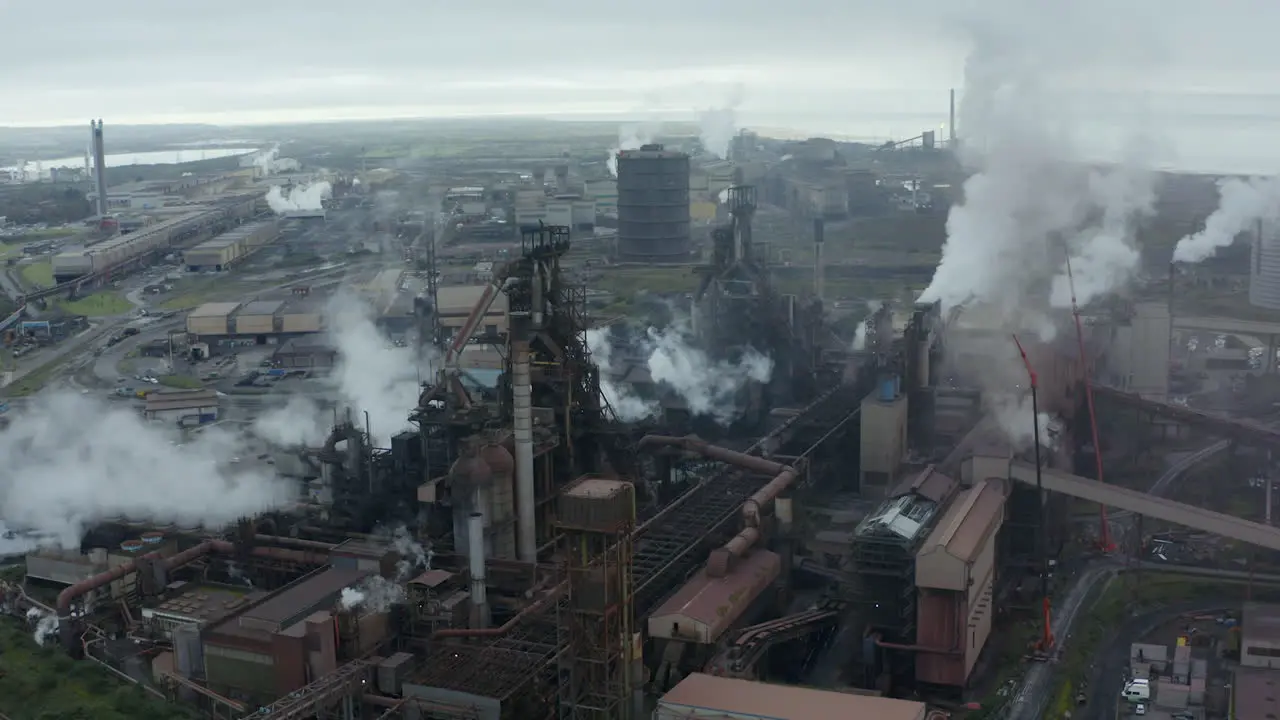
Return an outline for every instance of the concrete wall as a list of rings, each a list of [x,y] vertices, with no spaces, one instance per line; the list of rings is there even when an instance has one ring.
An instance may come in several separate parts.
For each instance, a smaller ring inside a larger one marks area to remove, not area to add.
[[[878,488],[890,486],[896,479],[906,447],[907,397],[901,394],[893,402],[884,402],[878,399],[878,390],[871,392],[862,403],[860,485],[865,492],[869,485]]]
[[[1163,401],[1167,398],[1170,362],[1171,320],[1168,305],[1164,303],[1150,302],[1136,304],[1132,325],[1130,364],[1131,372],[1131,391],[1150,399]]]

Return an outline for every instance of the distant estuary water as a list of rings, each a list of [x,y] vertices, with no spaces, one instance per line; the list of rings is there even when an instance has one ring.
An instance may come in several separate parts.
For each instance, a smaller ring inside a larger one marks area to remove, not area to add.
[[[155,165],[178,164],[229,157],[248,155],[258,152],[258,148],[244,147],[230,148],[193,148],[132,153],[110,153],[105,156],[106,167],[117,167],[135,165]],[[50,170],[54,168],[85,168],[85,156],[27,161],[22,169],[24,178],[30,181],[40,178],[48,178]],[[15,167],[7,167],[0,170],[13,172],[19,169]]]

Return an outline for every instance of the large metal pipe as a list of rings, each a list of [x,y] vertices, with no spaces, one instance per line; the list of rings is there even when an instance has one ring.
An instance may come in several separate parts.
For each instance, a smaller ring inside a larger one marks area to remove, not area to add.
[[[483,513],[473,512],[469,514],[467,526],[469,541],[468,551],[471,591],[470,591],[473,616],[471,626],[483,628],[488,625],[488,610],[486,592],[485,559],[485,544],[483,520]]]
[[[294,547],[304,549],[323,551],[332,551],[337,545],[333,543],[295,538],[284,536],[259,534],[254,537],[256,542],[271,545],[286,547]]]
[[[76,641],[75,627],[71,616],[72,603],[80,597],[137,571],[139,562],[158,562],[166,576],[172,572],[214,552],[228,554],[234,552],[236,547],[233,543],[223,540],[210,539],[167,558],[157,552],[148,553],[97,575],[65,588],[58,596],[55,607],[59,621],[59,631],[64,644],[70,652],[74,652]],[[327,562],[327,556],[323,554],[275,547],[256,547],[249,552],[253,556],[310,564]]]
[[[747,499],[742,506],[745,521],[750,526],[758,525],[761,510],[775,499],[797,479],[799,472],[796,468],[763,458],[712,445],[693,435],[682,437],[647,435],[638,444],[639,450],[654,446],[663,447],[677,447],[712,460],[723,462],[755,473],[776,476],[771,481]]]
[[[532,563],[537,561],[535,491],[534,474],[530,363],[530,349],[527,337],[512,341],[513,369],[513,421],[516,473],[516,495],[518,518],[518,555],[522,561]]]

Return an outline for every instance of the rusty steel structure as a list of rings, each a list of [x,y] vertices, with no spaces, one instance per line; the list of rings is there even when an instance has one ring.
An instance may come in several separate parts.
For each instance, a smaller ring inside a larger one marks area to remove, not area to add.
[[[631,483],[612,479],[586,476],[565,489],[560,496],[558,526],[561,532],[568,579],[567,590],[557,609],[561,645],[567,648],[559,675],[559,716],[565,720],[628,720],[633,717],[632,686],[633,601],[632,534],[635,523],[635,489]]]

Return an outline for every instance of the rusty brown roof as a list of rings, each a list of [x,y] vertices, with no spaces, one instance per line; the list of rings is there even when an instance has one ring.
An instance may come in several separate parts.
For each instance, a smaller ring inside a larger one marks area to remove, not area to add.
[[[777,577],[781,570],[781,559],[776,553],[766,550],[758,550],[739,560],[724,577],[711,578],[704,568],[653,613],[653,617],[679,616],[707,626],[710,638],[717,638],[734,623],[767,586]]]
[[[950,477],[937,470],[932,465],[911,476],[904,478],[895,489],[892,495],[897,496],[914,493],[940,504],[952,491],[955,486],[955,481]]]
[[[837,717],[843,720],[922,720],[926,713],[926,705],[920,702],[772,684],[693,673],[683,680],[660,700],[660,707],[666,713],[681,717],[682,710],[690,717],[704,718],[717,712],[736,717],[749,717],[764,720],[830,720]]]
[[[975,560],[984,540],[994,528],[996,520],[1002,510],[1005,498],[1004,485],[1000,480],[989,479],[976,484],[956,497],[927,540],[922,552],[934,547],[943,546],[947,553],[966,563]]]

